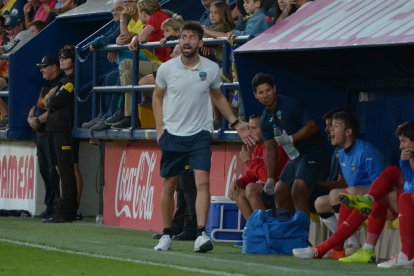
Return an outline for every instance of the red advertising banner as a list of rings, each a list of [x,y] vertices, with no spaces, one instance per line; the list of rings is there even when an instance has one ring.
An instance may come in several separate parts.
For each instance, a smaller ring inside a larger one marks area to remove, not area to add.
[[[159,164],[161,157],[161,151],[156,143],[123,144],[117,143],[107,143],[105,148],[105,176],[104,199],[104,209],[103,220],[104,224],[142,230],[162,230],[162,220],[160,207],[162,187],[162,179],[159,174],[160,170]],[[213,153],[212,158],[212,166],[210,174],[210,188],[212,196],[223,196],[227,193],[230,182],[244,173],[244,163],[237,157],[241,146],[238,144],[221,144],[212,146]]]
[[[34,146],[21,143],[2,143],[0,146],[0,209],[24,209],[33,212],[35,208],[35,195],[36,173],[36,152]]]

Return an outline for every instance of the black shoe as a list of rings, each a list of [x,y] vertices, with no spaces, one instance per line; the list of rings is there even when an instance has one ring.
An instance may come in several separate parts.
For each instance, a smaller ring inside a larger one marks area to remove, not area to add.
[[[153,235],[153,239],[159,240],[163,234],[161,233],[156,233]]]
[[[53,209],[50,209],[48,208],[44,210],[39,216],[40,218],[44,219],[48,219],[55,213]]]
[[[111,128],[114,129],[123,129],[130,128],[131,126],[131,118],[132,117],[129,116],[125,117],[120,121],[114,124],[113,124]]]
[[[186,232],[188,231],[184,231],[172,237],[172,240],[189,240],[193,241],[196,240],[197,236],[196,233]]]
[[[73,221],[73,219],[63,217],[59,216],[53,216],[48,219],[45,219],[41,221],[44,223],[69,223]]]
[[[111,126],[105,123],[105,121],[101,120],[97,122],[94,126],[89,129],[92,131],[102,131],[110,128]]]
[[[105,123],[109,125],[112,125],[118,122],[124,118],[124,116],[122,112],[120,111],[116,111],[112,116],[105,120]]]
[[[82,124],[82,128],[90,128],[96,125],[101,119],[100,120],[99,116],[95,118],[94,118],[88,122],[86,122]]]

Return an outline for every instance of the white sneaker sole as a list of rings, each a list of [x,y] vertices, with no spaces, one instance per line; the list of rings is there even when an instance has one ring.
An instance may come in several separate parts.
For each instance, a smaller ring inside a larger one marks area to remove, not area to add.
[[[194,249],[194,252],[200,253],[204,253],[212,250],[213,248],[213,244],[211,240],[208,241],[202,245],[197,249]]]

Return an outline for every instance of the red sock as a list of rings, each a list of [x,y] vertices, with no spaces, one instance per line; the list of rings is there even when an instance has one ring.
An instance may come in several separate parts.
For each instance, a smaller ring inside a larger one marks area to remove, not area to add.
[[[330,249],[334,248],[339,244],[343,245],[344,241],[357,231],[361,224],[365,221],[366,217],[362,215],[359,211],[353,209],[351,213],[343,223],[339,224],[337,229],[329,239],[323,242],[316,247],[318,254],[315,258],[322,258]]]
[[[385,206],[377,202],[373,202],[373,208],[368,218],[367,234],[367,238],[365,242],[374,245],[376,245],[378,239],[383,229],[387,219],[387,212],[388,208]]]
[[[350,215],[352,213],[353,209],[349,208],[345,205],[343,205],[341,204],[340,206],[338,218],[337,226],[341,225]],[[343,250],[343,248],[344,242],[341,242],[337,244],[333,249],[337,251]]]
[[[402,193],[399,199],[399,210],[400,236],[402,245],[401,250],[404,254],[406,254],[409,260],[414,259],[414,211],[413,213],[414,207],[414,193]]]
[[[385,196],[385,195],[391,191],[392,191],[393,187],[399,185],[402,180],[401,174],[402,176],[401,169],[397,166],[388,166],[375,180],[371,185],[368,191],[368,194],[374,197],[375,200],[378,200]]]

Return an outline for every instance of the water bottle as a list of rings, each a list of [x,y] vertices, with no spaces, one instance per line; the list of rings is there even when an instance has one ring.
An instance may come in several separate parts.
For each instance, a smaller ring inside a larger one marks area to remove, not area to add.
[[[231,105],[234,108],[238,108],[239,106],[239,92],[237,91],[235,91]]]
[[[103,218],[102,214],[98,213],[100,214],[97,214],[96,219],[96,223],[98,224],[102,224],[103,220]]]
[[[299,153],[298,151],[293,144],[287,144],[282,146],[289,159],[292,160],[296,159],[299,155]],[[283,133],[283,132],[280,128],[275,125],[273,125],[274,132],[274,136],[276,137],[282,135]]]

